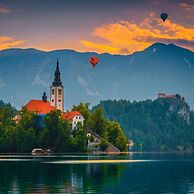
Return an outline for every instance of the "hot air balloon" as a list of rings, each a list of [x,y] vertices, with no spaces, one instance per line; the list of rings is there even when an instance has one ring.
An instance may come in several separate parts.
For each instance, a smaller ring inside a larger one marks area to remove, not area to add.
[[[164,23],[165,21],[168,17],[168,14],[166,13],[162,13],[161,16],[160,16],[163,21]]]
[[[92,56],[91,58],[90,56],[90,61],[91,65],[95,68],[96,65],[98,64],[99,60],[96,56]]]

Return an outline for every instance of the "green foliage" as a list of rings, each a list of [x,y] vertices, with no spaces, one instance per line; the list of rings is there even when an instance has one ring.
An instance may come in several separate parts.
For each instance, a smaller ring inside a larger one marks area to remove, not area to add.
[[[21,119],[18,124],[18,127],[21,127],[27,130],[28,129],[32,128],[33,129],[37,129],[36,120],[37,122],[37,115],[35,113],[29,112],[24,108],[23,108],[19,114],[20,114],[21,118]]]
[[[127,139],[122,130],[119,123],[115,121],[109,122],[111,121],[107,122],[107,127],[108,137],[108,141],[114,145],[115,146],[122,151],[126,151],[127,147],[128,146],[126,146],[128,142]]]
[[[16,109],[12,107],[9,103],[7,104],[6,104],[1,101],[0,102],[0,152],[12,152],[12,150],[16,150],[15,145],[15,125],[12,119],[15,115],[16,113]]]
[[[103,140],[102,140],[100,144],[100,150],[104,152],[104,150],[105,152],[108,147],[108,145],[107,141]]]
[[[16,134],[14,129],[16,128],[12,126],[6,126],[1,130],[0,141],[0,151],[1,153],[10,152],[16,152],[17,148],[16,150],[16,143],[15,134]]]
[[[21,119],[17,126],[14,124],[13,119],[14,115],[16,112],[14,108],[12,108],[10,104],[1,104],[0,106],[1,118],[2,120],[0,128],[1,132],[0,139],[0,152],[30,152],[35,145],[37,144],[37,140],[34,129],[35,127],[35,123],[36,115],[32,113],[27,112],[25,109],[21,112]]]
[[[76,128],[73,132],[69,123],[65,120],[61,118],[61,111],[53,111],[46,115],[43,125],[42,129],[38,123],[39,119],[36,113],[28,112],[24,107],[19,113],[20,119],[17,125],[13,120],[13,118],[17,112],[10,104],[5,104],[0,101],[0,152],[28,153],[32,151],[32,149],[36,147],[40,147],[44,149],[50,149],[55,152],[86,152],[87,150],[88,137],[87,136],[86,127],[90,128],[99,135],[103,137],[106,143],[108,141],[117,147],[122,151],[126,151],[126,144],[127,140],[122,131],[119,124],[116,122],[111,122],[105,119],[102,108],[98,108],[91,112],[89,109],[89,104],[85,104],[81,103],[77,106],[73,106],[73,110],[77,110],[84,116],[85,120],[85,127],[78,123]],[[102,141],[101,147],[105,147],[105,143]]]
[[[194,148],[194,113],[191,111],[190,121],[190,125],[176,112],[170,112],[169,109],[170,105],[168,101],[164,101],[159,103],[155,101],[148,100],[140,102],[132,102],[125,100],[113,101],[109,100],[107,101],[102,101],[96,108],[100,107],[104,109],[105,113],[105,117],[110,120],[115,120],[120,123],[124,131],[128,138],[134,140],[134,149],[142,151],[162,151],[179,150],[181,149],[186,150]],[[116,127],[114,123],[114,130],[109,130],[109,141],[113,141],[111,137],[115,138],[118,134],[117,125]],[[120,135],[116,144],[114,141],[114,145],[119,148],[123,146],[119,144],[124,141]]]
[[[98,108],[94,110],[90,115],[88,119],[87,126],[91,128],[92,130],[104,138],[107,138],[106,129],[105,121],[103,113],[103,109],[102,108]]]
[[[15,139],[16,143],[16,152],[23,153],[31,152],[33,148],[37,146],[37,140],[34,129],[33,128],[25,129],[21,126],[17,126],[16,129],[15,133],[16,133]]]
[[[71,141],[72,143],[71,136],[71,129],[67,121],[63,120],[60,115],[60,111],[52,111],[46,116],[45,121],[45,127],[42,129],[40,137],[40,143],[41,147],[46,148],[50,148],[55,152],[68,152],[71,147]]]
[[[75,134],[73,140],[73,147],[72,151],[81,152],[86,152],[87,150],[87,144],[88,140],[86,131],[84,129],[80,128],[78,128],[75,132]]]
[[[3,125],[13,124],[12,118],[15,116],[16,112],[17,112],[15,108],[12,107],[9,103],[7,104],[3,103],[0,99],[0,130]]]
[[[79,111],[84,117],[85,119],[85,125],[86,127],[91,129],[96,133],[102,137],[107,141],[108,141],[112,144],[117,147],[122,151],[126,151],[127,147],[127,139],[122,130],[118,122],[114,121],[115,122],[110,122],[110,121],[105,119],[104,115],[104,111],[103,108],[99,107],[93,109],[93,111],[90,111],[89,109],[89,105],[88,103],[86,104],[81,103],[77,106],[73,106],[73,110]],[[89,140],[92,141],[92,140],[93,139]]]

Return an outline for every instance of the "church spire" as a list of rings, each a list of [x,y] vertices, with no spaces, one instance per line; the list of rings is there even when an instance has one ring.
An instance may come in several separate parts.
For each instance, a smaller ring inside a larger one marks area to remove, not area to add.
[[[62,86],[62,84],[60,76],[59,63],[58,59],[57,58],[57,63],[55,72],[54,76],[54,80],[52,85],[55,87]]]
[[[59,71],[60,71],[59,68],[59,62],[57,57],[57,65],[56,70]]]
[[[45,102],[47,102],[47,98],[45,90],[42,97],[42,100]]]

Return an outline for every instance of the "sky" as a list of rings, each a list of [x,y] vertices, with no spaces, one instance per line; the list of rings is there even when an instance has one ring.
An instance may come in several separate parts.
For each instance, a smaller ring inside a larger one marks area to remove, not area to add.
[[[127,54],[142,50],[155,42],[172,43],[189,49],[194,51],[194,0],[76,0],[0,0],[0,50],[11,48],[34,48],[47,51],[62,49],[70,49],[82,52],[93,51],[98,53]],[[168,19],[164,23],[160,18],[160,14],[164,12],[168,13]]]

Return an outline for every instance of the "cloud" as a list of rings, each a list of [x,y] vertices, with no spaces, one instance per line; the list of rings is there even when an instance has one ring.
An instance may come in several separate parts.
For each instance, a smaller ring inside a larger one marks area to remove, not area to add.
[[[0,14],[8,14],[12,12],[12,10],[11,9],[6,7],[2,5],[0,5]]]
[[[34,79],[32,83],[32,85],[36,85],[40,86],[47,87],[49,86],[49,82],[47,82],[41,78],[41,74],[46,67],[49,62],[49,60],[47,60],[45,61],[41,63],[40,62],[40,66],[38,72],[35,73]]]
[[[87,95],[90,96],[95,96],[99,97],[100,95],[98,91],[97,92],[95,88],[95,91],[91,91],[93,90],[89,89],[89,85],[90,85],[87,80],[86,80],[79,75],[77,79],[78,83],[80,83],[80,85],[81,85],[85,88],[86,92]],[[89,79],[91,79],[90,77]]]
[[[79,75],[77,79],[78,82],[83,86],[87,86],[88,85],[87,80],[86,80]]]
[[[128,54],[130,52],[128,48],[121,48],[120,51],[121,54]]]
[[[181,3],[179,4],[181,8],[183,8],[187,11],[194,11],[194,5],[186,3]]]
[[[94,43],[90,41],[82,40],[81,39],[81,43],[86,47],[91,49],[91,51],[100,52],[116,53],[117,53],[119,52],[119,48],[118,48],[111,46],[100,44]]]
[[[86,89],[87,95],[90,96],[95,96],[99,97],[101,95],[96,91],[94,92],[87,88]]]
[[[50,84],[45,81],[40,77],[41,71],[38,71],[35,75],[32,85],[37,85],[45,87],[48,87],[49,85]]]
[[[22,40],[17,40],[11,37],[7,36],[0,36],[0,50],[11,48],[20,46],[26,41]]]
[[[154,13],[150,13],[149,16],[138,23],[131,22],[122,20],[114,23],[104,24],[96,28],[92,33],[94,37],[101,38],[101,43],[89,41],[87,40],[82,40],[81,43],[86,47],[92,49],[97,51],[95,52],[107,52],[115,54],[118,53],[122,54],[124,53],[128,54],[138,50],[142,50],[147,47],[152,43],[162,41],[166,43],[170,42],[172,43],[179,44],[182,46],[186,46],[191,49],[194,50],[192,43],[194,40],[194,28],[189,28],[177,23],[172,22],[168,19],[166,22],[162,22],[160,18],[156,17]]]

